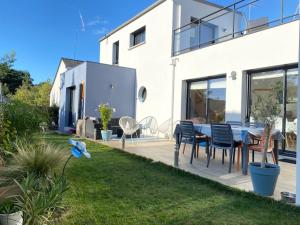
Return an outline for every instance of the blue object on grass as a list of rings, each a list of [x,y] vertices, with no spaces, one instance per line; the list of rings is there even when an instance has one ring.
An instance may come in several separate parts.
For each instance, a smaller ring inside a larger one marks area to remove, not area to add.
[[[89,154],[86,148],[86,144],[85,143],[80,141],[76,141],[72,139],[69,139],[68,142],[70,144],[74,146],[71,148],[71,152],[74,157],[79,158],[83,155],[87,158],[91,158],[90,152]]]

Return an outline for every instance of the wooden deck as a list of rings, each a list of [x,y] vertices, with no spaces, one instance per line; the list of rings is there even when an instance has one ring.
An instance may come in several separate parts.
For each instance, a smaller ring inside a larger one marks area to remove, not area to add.
[[[206,167],[206,156],[205,151],[202,147],[199,154],[199,158],[194,160],[192,166],[189,162],[191,153],[191,146],[187,145],[184,156],[181,147],[179,158],[179,169],[219,182],[225,185],[241,189],[247,191],[253,191],[251,179],[249,175],[245,176],[243,175],[241,170],[238,171],[234,165],[232,173],[228,174],[228,158],[225,158],[225,163],[223,166],[221,161],[222,151],[216,151],[216,159],[211,160],[209,168]],[[127,152],[148,158],[168,165],[173,166],[174,154],[174,148],[175,142],[171,141],[160,141],[138,142],[132,142],[127,139],[125,150]],[[286,191],[295,193],[296,187],[296,165],[288,163],[280,162],[281,171],[273,198],[280,200],[280,192]],[[112,147],[121,149],[121,141],[111,141],[109,142],[102,143]],[[260,160],[260,153],[256,153],[257,162]],[[272,162],[271,156],[268,161]]]

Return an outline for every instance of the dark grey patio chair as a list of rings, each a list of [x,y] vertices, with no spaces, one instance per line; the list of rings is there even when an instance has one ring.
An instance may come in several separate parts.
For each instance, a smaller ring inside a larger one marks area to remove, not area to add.
[[[184,155],[186,144],[192,144],[192,150],[190,162],[192,164],[194,158],[198,157],[199,153],[199,145],[202,143],[206,143],[207,148],[209,144],[209,139],[207,136],[195,131],[194,126],[192,121],[180,121],[181,137],[181,142],[185,143],[184,144],[183,153]]]
[[[222,156],[222,164],[224,164],[224,160],[225,150],[229,149],[229,173],[231,173],[231,170],[233,158],[235,144],[233,139],[233,135],[231,127],[229,124],[222,124],[212,123],[211,126],[211,141],[209,154],[207,156],[207,169],[209,166],[210,160],[213,148],[217,149],[221,149],[223,151]]]
[[[233,165],[235,162],[236,149],[237,147],[239,148],[238,151],[241,151],[242,143],[234,142],[234,146],[233,161]],[[241,126],[243,125],[241,121],[227,121],[226,124],[228,124],[232,126]],[[225,154],[227,157],[227,152],[225,149]],[[215,149],[214,151],[214,156],[215,154]],[[239,153],[240,155],[240,152]]]

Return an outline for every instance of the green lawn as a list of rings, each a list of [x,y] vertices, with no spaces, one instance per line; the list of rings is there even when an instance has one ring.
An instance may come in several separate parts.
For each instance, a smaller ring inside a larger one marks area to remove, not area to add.
[[[102,145],[87,141],[88,149],[92,155],[92,159],[73,159],[66,172],[71,188],[64,199],[67,206],[66,213],[61,224],[65,225],[128,224],[148,225],[161,224],[226,224],[230,225],[237,224],[264,224],[268,225],[279,224],[300,224],[300,209],[276,202],[270,199],[261,198],[251,194],[235,190],[216,183],[172,168],[159,163],[154,163],[148,160],[119,151]],[[66,141],[68,137],[51,134],[46,137],[50,141],[67,146]]]

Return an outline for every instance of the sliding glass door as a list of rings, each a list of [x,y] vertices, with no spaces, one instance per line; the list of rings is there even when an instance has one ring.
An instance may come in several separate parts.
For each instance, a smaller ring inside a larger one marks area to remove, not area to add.
[[[297,82],[298,72],[298,68],[294,68],[296,69],[291,69],[287,70],[286,95],[286,118],[285,131],[285,135],[286,139],[285,144],[286,149],[289,150],[296,151],[297,125],[297,88],[298,86]]]
[[[249,97],[248,120],[253,122],[253,118],[251,116],[251,108],[253,104],[255,104],[256,99],[255,96],[258,95],[266,95],[270,93],[274,88],[279,102],[279,107],[281,108],[281,112],[277,120],[274,125],[276,129],[280,130],[285,137],[285,141],[279,147],[284,150],[290,150],[295,151],[296,147],[296,135],[297,113],[297,84],[298,68],[283,68],[285,67],[277,69],[264,71],[252,72],[249,75]]]
[[[225,118],[226,89],[226,80],[225,77],[210,79],[188,82],[188,90],[187,119],[193,120],[196,124],[197,123],[224,122]]]

